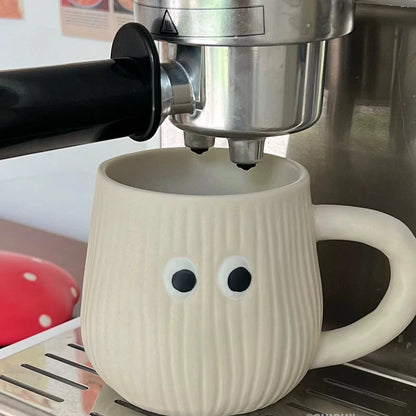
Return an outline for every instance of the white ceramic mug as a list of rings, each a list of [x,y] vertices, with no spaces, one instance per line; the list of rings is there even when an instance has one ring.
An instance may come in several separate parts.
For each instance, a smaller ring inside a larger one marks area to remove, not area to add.
[[[101,164],[98,173],[85,275],[81,316],[83,341],[89,358],[100,376],[125,399],[142,408],[159,414],[189,416],[222,416],[249,412],[272,404],[292,390],[310,368],[339,364],[363,356],[393,339],[410,323],[416,313],[416,240],[407,227],[395,218],[372,210],[341,206],[315,206],[311,204],[309,175],[301,165],[286,159],[269,155],[254,169],[244,172],[229,162],[227,150],[214,149],[198,157],[185,148],[152,150],[118,157]],[[373,312],[349,326],[321,333],[322,315],[322,292],[315,242],[329,239],[354,240],[379,248],[390,260],[391,280],[385,297]]]

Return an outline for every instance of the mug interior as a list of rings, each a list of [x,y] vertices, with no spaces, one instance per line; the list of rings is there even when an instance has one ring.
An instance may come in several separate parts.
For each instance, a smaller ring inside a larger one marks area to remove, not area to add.
[[[229,154],[228,149],[215,148],[202,155],[197,155],[186,148],[164,148],[124,155],[110,160],[101,165],[101,169],[106,177],[118,183],[134,188],[162,193],[186,195],[236,195],[260,192],[289,186],[307,177],[307,172],[302,166],[290,160],[276,156],[266,154],[261,162],[255,167],[248,171],[242,170],[229,160]]]

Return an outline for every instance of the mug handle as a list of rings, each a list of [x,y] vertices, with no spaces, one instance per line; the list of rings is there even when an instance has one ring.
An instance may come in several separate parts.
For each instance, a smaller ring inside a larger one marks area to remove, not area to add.
[[[400,221],[393,217],[374,210],[346,206],[320,205],[314,207],[314,218],[317,241],[328,240],[345,240],[361,242],[378,249],[386,255],[390,263],[391,275],[388,290],[378,306],[375,310],[359,320],[347,326],[322,333],[311,368],[315,368],[340,364],[359,358],[383,346],[400,334],[416,316],[416,239],[409,229]]]

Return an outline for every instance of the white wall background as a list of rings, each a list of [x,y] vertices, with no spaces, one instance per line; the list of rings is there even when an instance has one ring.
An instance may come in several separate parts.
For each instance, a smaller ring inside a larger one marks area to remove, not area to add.
[[[60,13],[60,0],[24,0],[24,20],[0,19],[0,69],[6,69],[60,64],[83,60],[103,59],[109,57],[111,43],[66,37],[61,34]]]
[[[143,144],[137,143],[128,138],[8,159],[0,160],[0,218],[10,220],[85,241],[87,241],[96,169],[100,162],[116,155],[159,146],[160,142],[158,134],[154,139]],[[66,37],[61,34],[59,7],[59,0],[24,0],[24,21],[0,19],[0,70],[29,67],[62,64],[71,62],[101,59],[106,59],[110,52],[110,43]]]

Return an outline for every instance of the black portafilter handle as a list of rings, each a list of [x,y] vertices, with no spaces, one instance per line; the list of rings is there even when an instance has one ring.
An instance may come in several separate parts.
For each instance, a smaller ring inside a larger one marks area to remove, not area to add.
[[[116,35],[112,46],[111,59],[49,67],[4,71],[0,71],[0,158],[9,157],[92,142],[127,136],[139,141],[147,140],[153,136],[161,122],[161,102],[160,65],[157,50],[150,33],[139,23],[130,23],[123,26]]]

